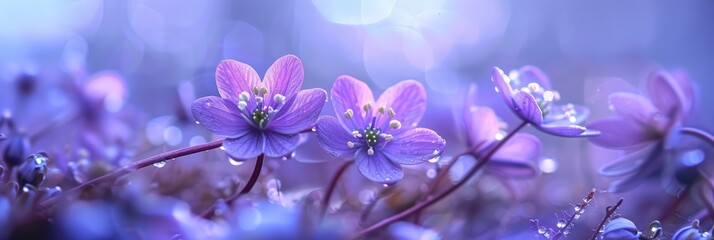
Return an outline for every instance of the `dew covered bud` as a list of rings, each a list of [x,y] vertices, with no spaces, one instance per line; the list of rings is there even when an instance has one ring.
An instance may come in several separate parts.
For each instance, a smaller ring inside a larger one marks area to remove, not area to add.
[[[44,180],[47,173],[47,164],[48,158],[45,153],[36,153],[38,154],[33,154],[29,157],[26,160],[20,167],[17,173],[17,179],[21,186],[28,184],[35,186],[39,186]]]

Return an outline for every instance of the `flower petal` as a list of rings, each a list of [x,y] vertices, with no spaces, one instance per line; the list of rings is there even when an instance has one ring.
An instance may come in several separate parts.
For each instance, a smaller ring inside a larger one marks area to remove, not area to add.
[[[265,139],[262,133],[256,130],[249,131],[249,133],[237,138],[226,138],[223,142],[223,148],[228,155],[232,158],[236,160],[246,160],[258,157],[259,155],[263,153],[265,143]]]
[[[193,103],[192,110],[194,117],[201,126],[205,127],[214,134],[226,136],[234,138],[247,134],[252,127],[249,122],[239,115],[239,110],[236,105],[232,104],[230,100],[225,99],[213,96],[199,98]]]
[[[373,106],[376,108],[383,107],[387,108],[392,108],[396,114],[392,119],[395,119],[401,122],[404,130],[415,127],[424,115],[426,108],[426,93],[422,84],[413,80],[406,80],[400,82],[384,91],[377,101],[377,106]],[[378,118],[377,126],[387,126],[391,119],[385,116]]]
[[[657,116],[658,112],[657,108],[646,98],[640,95],[623,92],[617,92],[619,93],[614,93],[609,96],[609,101],[613,110],[619,115],[625,118],[633,119],[641,124],[648,125],[653,121],[655,116]]]
[[[662,152],[662,148],[661,144],[655,144],[656,146],[645,159],[644,163],[641,166],[635,173],[631,175],[626,178],[612,183],[608,190],[612,192],[623,192],[631,189],[639,185],[644,181],[653,176],[657,174],[663,167],[664,162]]]
[[[504,73],[500,68],[494,67],[492,70],[491,81],[495,84],[496,90],[502,97],[507,106],[511,109],[515,109],[515,105],[513,99],[513,91],[510,85],[510,78],[506,75]]]
[[[658,144],[651,144],[643,148],[627,154],[611,163],[602,167],[599,171],[600,174],[607,177],[615,177],[630,174],[639,169],[648,157]]]
[[[278,59],[270,66],[265,75],[263,84],[268,88],[268,92],[265,96],[264,100],[266,104],[272,106],[273,98],[274,94],[281,94],[289,99],[298,93],[303,83],[304,77],[304,72],[303,65],[300,59],[293,55],[287,55]]]
[[[685,71],[680,70],[676,70],[670,72],[670,73],[679,89],[681,90],[683,99],[683,113],[684,115],[688,114],[691,109],[692,109],[698,94],[689,76]]]
[[[540,68],[531,65],[527,65],[522,67],[518,70],[518,79],[520,80],[521,86],[525,86],[529,83],[538,83],[541,87],[547,89],[545,90],[550,90],[552,87],[549,78]]]
[[[366,127],[365,118],[363,114],[363,106],[368,103],[374,103],[374,98],[371,90],[365,83],[350,76],[343,75],[338,77],[334,83],[330,93],[336,115],[340,122],[345,126],[347,130],[362,128]],[[344,113],[350,108],[354,113],[351,119],[346,119]]]
[[[511,177],[522,178],[535,176],[538,172],[536,167],[534,161],[541,153],[542,143],[538,138],[533,135],[520,133],[515,135],[510,139],[492,156],[492,160],[487,165],[490,171],[496,172],[506,177]]]
[[[588,139],[593,143],[604,148],[617,149],[634,149],[639,148],[652,141],[657,139],[657,136],[650,133],[641,125],[634,121],[629,120],[627,119],[616,118],[612,119],[604,119],[595,121],[589,124],[587,128],[599,131],[600,135]]]
[[[394,139],[386,143],[385,148],[380,150],[388,159],[395,163],[408,165],[421,163],[434,158],[440,156],[444,149],[446,143],[444,139],[440,137],[437,133],[429,129],[423,128],[414,128],[394,136]]]
[[[400,165],[392,162],[380,152],[376,152],[370,156],[364,148],[360,148],[356,154],[356,164],[360,173],[370,180],[375,182],[388,184],[392,184],[402,179],[404,174]]]
[[[539,129],[539,130],[552,135],[563,137],[592,137],[600,135],[600,131],[586,128],[578,125],[541,125],[535,127]]]
[[[520,116],[523,120],[533,124],[537,126],[542,124],[543,120],[542,112],[535,99],[531,94],[521,91],[513,95],[513,101],[516,108],[513,108],[514,112]]]
[[[480,152],[491,144],[495,140],[495,136],[500,132],[500,123],[495,113],[491,108],[485,107],[474,107],[471,108],[470,112],[465,114],[465,128],[469,143],[469,146],[473,152]]]
[[[241,92],[247,92],[253,96],[252,87],[260,85],[260,78],[254,69],[250,66],[244,63],[234,60],[223,60],[218,65],[215,72],[217,89],[222,98],[229,99],[236,103],[239,101],[239,96]]]
[[[289,154],[295,150],[299,143],[300,138],[299,134],[295,134],[289,135],[276,132],[268,131],[264,132],[265,141],[265,145],[264,152],[267,157],[281,157],[285,156]]]
[[[344,159],[349,159],[353,158],[356,150],[361,147],[361,141],[353,137],[339,122],[337,118],[330,116],[322,116],[317,120],[316,127],[316,134],[320,144],[325,151],[334,156]],[[351,141],[356,145],[352,148],[348,147],[348,142]]]
[[[660,111],[662,113],[669,117],[678,116],[689,109],[684,109],[684,99],[682,91],[671,75],[663,71],[655,71],[650,77],[647,82],[647,88],[652,102]]]
[[[283,108],[278,112],[276,116],[268,125],[268,129],[285,134],[294,134],[312,127],[317,120],[326,101],[326,93],[323,89],[309,89],[300,91],[297,95],[289,100]]]

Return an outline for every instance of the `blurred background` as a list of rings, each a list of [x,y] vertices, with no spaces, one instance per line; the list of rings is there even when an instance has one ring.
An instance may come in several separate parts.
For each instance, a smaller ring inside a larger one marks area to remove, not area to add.
[[[689,124],[707,130],[714,130],[714,113],[707,104],[714,100],[705,90],[714,88],[714,0],[680,1],[582,1],[560,0],[545,1],[453,0],[301,0],[232,1],[222,0],[149,1],[35,0],[1,0],[0,9],[0,109],[12,112],[26,129],[32,129],[49,119],[60,117],[67,111],[70,97],[61,90],[68,78],[82,79],[100,74],[123,79],[126,84],[96,86],[113,92],[103,108],[110,112],[130,108],[139,113],[132,127],[152,144],[159,146],[181,146],[204,141],[211,137],[199,129],[187,130],[158,117],[174,114],[197,97],[217,95],[214,76],[216,64],[223,59],[235,59],[253,66],[261,75],[280,55],[293,54],[302,59],[305,69],[305,87],[329,89],[338,75],[351,75],[368,83],[377,94],[401,80],[414,79],[424,84],[428,91],[429,105],[422,125],[434,129],[448,140],[447,155],[463,151],[460,134],[450,123],[454,122],[452,111],[463,100],[457,97],[471,82],[479,85],[479,105],[491,106],[507,123],[516,124],[516,119],[496,96],[490,81],[490,70],[495,65],[507,70],[526,65],[536,65],[546,72],[564,101],[588,106],[591,110],[590,120],[611,116],[606,97],[614,91],[641,91],[643,79],[654,69],[679,70],[686,72],[698,89],[698,104]],[[604,192],[610,180],[599,176],[596,170],[618,156],[620,152],[601,149],[584,140],[558,139],[528,130],[544,141],[543,157],[538,163],[543,175],[533,180],[515,180],[510,182],[520,195],[519,206],[494,213],[495,217],[511,215],[516,229],[526,230],[529,218],[551,218],[556,209],[569,209],[593,188],[603,189],[603,199],[595,202],[592,211],[599,213],[587,219],[582,231],[594,229],[605,207],[625,195],[624,212],[648,211],[662,205],[640,205],[651,195],[669,198],[658,190],[616,195]],[[282,169],[333,172],[338,164],[332,161],[310,164],[289,161]],[[310,177],[300,183],[316,188],[324,186],[328,175]],[[656,214],[639,213],[634,220],[640,227],[657,218]],[[21,96],[28,87],[36,94],[32,99]],[[301,161],[324,161],[311,155]],[[79,85],[92,89],[91,83],[79,81]],[[329,102],[323,113],[333,114]],[[283,188],[290,188],[291,182],[283,180]]]

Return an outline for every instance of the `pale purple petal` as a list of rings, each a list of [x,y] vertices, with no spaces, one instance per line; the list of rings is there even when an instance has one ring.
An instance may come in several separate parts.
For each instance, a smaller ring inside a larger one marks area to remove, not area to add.
[[[502,174],[506,177],[532,177],[538,173],[534,160],[540,155],[542,147],[541,141],[533,135],[520,133],[515,135],[510,139],[492,156],[492,160],[487,165],[490,171]]]
[[[471,150],[475,152],[480,152],[487,147],[494,141],[496,136],[500,131],[500,123],[495,113],[491,108],[485,107],[480,107],[472,106],[470,111],[465,116],[465,128]]]
[[[691,109],[692,109],[694,104],[697,97],[697,92],[687,72],[680,70],[670,71],[671,75],[679,89],[681,90],[683,99],[683,113],[684,115],[688,114]]]
[[[609,101],[613,110],[619,115],[625,118],[629,118],[642,124],[649,125],[654,119],[654,118],[658,113],[658,109],[646,98],[640,95],[623,92],[617,92],[619,93],[614,93],[609,96]]]
[[[386,143],[384,149],[380,150],[385,156],[393,162],[400,164],[410,165],[411,164],[418,164],[437,157],[441,155],[445,147],[446,142],[435,132],[429,129],[423,128],[414,128],[394,136],[393,140]]]
[[[635,149],[643,146],[659,138],[656,135],[651,133],[643,126],[636,122],[625,119],[615,118],[617,119],[604,119],[595,121],[589,124],[587,128],[599,131],[600,135],[588,139],[593,143],[604,148],[617,149]]]
[[[535,127],[539,129],[539,130],[552,135],[564,137],[592,137],[600,135],[600,131],[592,129],[588,129],[584,127],[577,125],[541,125]]]
[[[192,110],[194,117],[198,123],[216,135],[221,135],[235,138],[248,133],[252,128],[249,122],[239,115],[239,109],[229,100],[213,96],[199,98],[193,103]]]
[[[253,130],[249,132],[249,133],[237,138],[226,138],[223,142],[223,148],[228,155],[233,159],[241,161],[255,158],[263,153],[265,142],[264,134],[257,130]]]
[[[282,157],[288,155],[295,150],[299,143],[300,138],[299,134],[293,134],[291,135],[268,131],[265,131],[264,134],[265,141],[265,145],[264,152],[267,157]]]
[[[361,142],[350,134],[339,122],[337,118],[330,116],[322,116],[317,120],[316,127],[316,134],[319,142],[323,149],[331,155],[344,159],[350,159],[354,157],[355,151],[361,147]],[[352,141],[355,144],[353,148],[348,147],[348,142]]]
[[[254,69],[249,65],[233,60],[223,60],[218,65],[215,73],[216,79],[216,83],[219,93],[222,98],[229,99],[236,103],[239,101],[239,96],[241,92],[247,92],[253,96],[252,88],[260,84],[260,78]]]
[[[633,173],[641,168],[647,158],[655,148],[659,144],[652,143],[638,150],[631,152],[607,165],[603,166],[599,171],[601,175],[608,177],[614,177],[627,175]]]
[[[299,92],[295,97],[291,98],[275,117],[275,119],[271,120],[267,128],[280,133],[289,134],[293,134],[313,127],[326,101],[326,92],[321,89],[307,89]]]
[[[531,94],[522,91],[513,95],[513,100],[515,107],[513,110],[524,120],[535,125],[541,125],[543,120],[542,112],[535,99]]]
[[[400,165],[392,162],[380,152],[376,152],[372,155],[368,154],[366,149],[361,148],[357,151],[355,161],[360,173],[370,180],[375,182],[388,184],[392,184],[402,179],[404,174]]]
[[[664,159],[663,161],[662,149],[660,144],[656,144],[659,145],[655,147],[646,158],[645,161],[637,171],[633,174],[621,180],[612,183],[608,190],[612,192],[623,192],[631,189],[639,185],[648,178],[652,177],[658,173],[663,167]]]
[[[677,116],[685,111],[683,94],[674,79],[667,73],[663,71],[657,71],[651,75],[647,82],[647,88],[652,102],[660,111],[662,113],[669,117]]]
[[[510,109],[515,109],[515,105],[513,101],[513,96],[512,91],[513,91],[510,85],[510,78],[506,75],[504,73],[500,68],[494,67],[492,71],[491,80],[495,84],[496,90],[502,97],[504,101]]]
[[[278,59],[270,66],[265,75],[263,84],[268,88],[268,92],[265,96],[264,100],[266,104],[272,106],[273,98],[276,94],[281,94],[289,99],[298,93],[303,83],[304,75],[303,64],[299,58],[293,55],[287,55]]]
[[[405,80],[407,81],[402,81],[393,86],[388,88],[378,99],[375,108],[385,107],[385,109],[392,108],[396,114],[392,119],[395,119],[401,122],[404,130],[415,127],[424,115],[426,108],[426,93],[422,84],[413,80]],[[377,122],[377,126],[387,126],[391,119],[385,116],[381,116]]]
[[[523,86],[528,85],[525,83],[538,83],[542,87],[549,90],[553,88],[552,87],[548,76],[540,69],[537,67],[528,65],[522,67],[518,70],[519,74],[518,78]]]
[[[374,98],[371,90],[365,83],[350,76],[342,75],[337,78],[332,87],[330,94],[333,106],[336,114],[340,122],[349,130],[364,128],[366,125],[363,114],[363,106],[368,103],[374,104]],[[353,115],[351,119],[346,119],[344,115],[349,108],[353,111]]]

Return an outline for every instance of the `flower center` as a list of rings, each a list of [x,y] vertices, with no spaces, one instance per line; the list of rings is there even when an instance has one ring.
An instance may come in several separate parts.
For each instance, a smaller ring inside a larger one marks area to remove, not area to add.
[[[528,83],[528,86],[522,87],[522,83],[519,79],[519,71],[514,70],[509,73],[510,82],[514,92],[522,91],[530,94],[535,98],[536,102],[541,110],[544,118],[548,117],[548,119],[555,120],[567,119],[569,122],[574,123],[578,122],[577,116],[578,112],[573,104],[557,105],[553,103],[560,100],[560,95],[558,91],[548,90],[534,82]]]
[[[371,122],[361,129],[356,129],[351,132],[352,136],[354,137],[366,147],[368,155],[374,155],[374,147],[381,141],[387,142],[393,140],[393,135],[387,133],[382,131],[382,127],[387,127],[387,126],[377,126],[377,121],[383,117],[391,119],[388,123],[388,131],[390,129],[397,129],[401,128],[401,122],[395,119],[392,119],[396,114],[392,108],[380,107],[377,112],[376,116],[372,116],[371,105],[369,102],[363,106],[364,113],[364,117],[368,118],[371,117]],[[354,114],[354,110],[350,109],[347,109],[344,114],[346,119],[351,120]],[[349,141],[348,140],[347,145],[350,149],[355,147],[355,142]]]
[[[280,94],[275,94],[273,97],[273,104],[268,105],[264,103],[264,98],[270,90],[265,87],[253,87],[253,97],[247,92],[242,92],[239,96],[239,102],[236,104],[241,111],[241,116],[256,127],[262,129],[266,128],[268,123],[272,116],[280,110],[285,104],[286,97]],[[255,103],[250,106],[254,106],[252,110],[248,109],[249,103]]]

